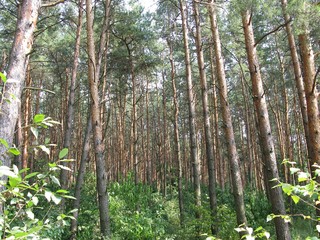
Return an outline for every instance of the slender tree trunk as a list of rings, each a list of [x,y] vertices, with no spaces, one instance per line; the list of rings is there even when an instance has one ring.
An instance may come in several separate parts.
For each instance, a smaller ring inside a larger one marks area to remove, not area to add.
[[[262,82],[257,54],[255,46],[253,29],[251,19],[250,11],[244,11],[242,14],[242,20],[244,32],[248,63],[252,84],[252,92],[258,119],[258,125],[260,136],[260,143],[264,162],[267,181],[274,179],[279,179],[276,157],[275,153],[274,142],[273,142],[266,100]],[[270,198],[273,213],[277,215],[284,215],[286,214],[284,202],[281,189],[274,186],[277,184],[275,181],[268,182]],[[274,219],[275,223],[277,238],[279,240],[287,240],[291,239],[288,223],[287,223],[280,217]]]
[[[147,77],[146,93],[146,97],[145,102],[146,100],[146,126],[147,130],[146,143],[146,169],[147,173],[146,174],[147,182],[150,186],[152,183],[152,170],[151,166],[150,151],[149,152],[150,146],[150,126],[149,107],[149,80]]]
[[[77,209],[78,210],[73,213],[73,217],[74,217],[71,221],[71,234],[72,234],[70,239],[76,239],[77,230],[78,226],[78,218],[80,210],[81,195],[82,187],[84,182],[84,178],[86,170],[86,165],[90,149],[90,139],[92,128],[92,121],[90,111],[88,113],[86,130],[83,142],[83,145],[81,157],[80,164],[76,181],[75,189],[75,193],[74,195],[75,199],[73,203],[73,209]]]
[[[195,116],[195,96],[193,91],[193,87],[191,71],[190,54],[189,45],[188,40],[189,42],[187,22],[186,16],[187,12],[186,4],[184,0],[179,0],[181,14],[182,20],[183,36],[185,55],[186,74],[187,88],[188,99],[189,111],[189,124],[190,142],[190,146],[191,162],[193,166],[193,179],[195,199],[195,204],[198,209],[201,205],[201,192],[200,183],[201,165],[200,160],[198,154],[198,147],[196,135]],[[196,210],[196,218],[201,218],[201,214],[200,214],[199,210]]]
[[[217,76],[219,87],[220,102],[222,111],[223,125],[227,146],[229,162],[230,162],[233,191],[235,201],[237,220],[238,225],[247,224],[247,220],[245,214],[245,208],[243,196],[243,187],[241,177],[241,171],[239,163],[239,158],[236,146],[230,110],[228,101],[226,79],[225,80],[224,60],[222,55],[220,39],[217,21],[216,11],[212,0],[209,0],[209,9],[211,28],[214,43],[216,66]]]
[[[78,61],[80,50],[81,31],[82,27],[82,21],[83,11],[82,6],[83,0],[79,0],[79,4],[78,9],[79,9],[76,35],[76,39],[74,52],[73,65],[71,77],[69,97],[67,113],[65,125],[66,129],[64,133],[64,139],[63,148],[65,148],[69,149],[70,147],[72,135],[74,116],[75,93],[77,75],[78,65]],[[68,184],[67,181],[68,171],[62,169],[60,173],[60,179],[61,187],[62,189],[66,189]],[[67,162],[62,162],[62,165],[65,166],[67,165]]]
[[[168,146],[167,135],[167,113],[166,102],[165,83],[165,75],[163,71],[162,76],[163,74],[162,93],[162,105],[163,109],[162,113],[163,119],[163,131],[162,129],[163,135],[163,189],[163,196],[165,197],[167,194],[167,182],[169,171],[167,171],[168,165],[168,157],[167,150]]]
[[[195,0],[193,0],[193,13],[196,26],[196,33],[195,37],[197,53],[198,67],[200,76],[202,97],[203,113],[204,130],[206,154],[208,168],[209,184],[209,196],[211,212],[212,217],[214,218],[216,217],[217,209],[216,184],[215,166],[214,159],[213,147],[211,131],[210,117],[210,113],[208,103],[208,91],[206,75],[205,71],[202,41],[199,11],[199,7]],[[214,223],[212,226],[212,234],[215,234],[217,230]]]
[[[217,91],[216,74],[214,56],[213,50],[213,46],[210,46],[210,60],[211,70],[210,70],[213,83],[212,95],[213,109],[212,119],[213,123],[213,149],[215,156],[214,155],[215,163],[216,180],[218,180],[221,188],[223,191],[225,187],[224,172],[224,165],[222,159],[220,145],[219,132],[219,128],[218,124],[219,120],[218,111],[218,104]]]
[[[91,109],[94,138],[95,157],[96,163],[97,187],[99,204],[100,222],[100,228],[102,236],[110,236],[110,231],[109,210],[108,203],[107,180],[107,175],[105,166],[104,153],[105,148],[102,137],[102,129],[100,115],[99,97],[98,82],[98,77],[95,70],[96,62],[95,56],[94,35],[93,29],[94,9],[92,6],[91,0],[86,0],[87,35],[88,61],[88,74],[90,90],[91,100]]]
[[[29,137],[29,130],[28,128],[24,128],[23,131],[23,139],[22,158],[22,168],[27,168],[28,166],[28,157]],[[24,115],[23,114],[24,119],[23,121],[25,125],[28,125],[30,120],[31,108],[31,97],[32,97],[30,89],[26,89],[25,92],[25,96],[24,105],[23,109]],[[26,86],[29,87],[31,86],[32,80],[30,72],[30,69],[28,69],[26,80]]]
[[[183,175],[182,168],[182,162],[180,145],[179,128],[179,104],[177,94],[176,84],[175,77],[175,68],[173,56],[173,48],[172,44],[169,39],[167,39],[167,43],[169,47],[170,55],[169,57],[171,69],[171,81],[173,94],[174,112],[174,158],[177,164],[178,168],[177,176],[178,180],[178,199],[179,203],[180,221],[180,225],[183,225],[184,221],[184,214],[183,193],[183,186],[182,179]]]

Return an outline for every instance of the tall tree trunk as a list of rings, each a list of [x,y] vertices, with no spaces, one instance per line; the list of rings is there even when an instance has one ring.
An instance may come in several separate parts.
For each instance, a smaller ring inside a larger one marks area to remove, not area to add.
[[[184,211],[183,196],[183,192],[182,173],[183,175],[182,168],[182,162],[180,145],[179,128],[179,104],[177,94],[176,84],[175,77],[175,68],[173,56],[173,49],[172,44],[169,39],[167,39],[167,43],[169,47],[170,54],[169,61],[170,59],[171,73],[171,81],[173,94],[174,110],[174,158],[176,162],[178,167],[178,171],[177,175],[178,179],[178,199],[179,203],[180,221],[180,225],[183,225],[184,221]]]
[[[220,102],[222,111],[223,125],[227,146],[229,162],[230,162],[231,173],[233,192],[235,201],[237,220],[238,225],[245,224],[246,226],[247,222],[245,212],[245,208],[243,196],[243,187],[241,177],[241,171],[239,163],[239,158],[235,142],[235,139],[230,110],[228,101],[227,90],[226,77],[225,79],[224,61],[221,49],[221,45],[217,20],[216,10],[213,4],[216,1],[209,0],[209,9],[211,28],[214,44],[215,53],[215,57],[217,76],[219,87]]]
[[[163,127],[163,131],[162,129],[163,135],[163,185],[162,189],[164,198],[167,194],[167,179],[170,177],[166,175],[169,174],[169,171],[167,171],[168,165],[168,157],[167,150],[168,146],[167,135],[167,115],[166,102],[165,83],[165,74],[163,71],[162,76],[163,76],[162,91],[162,105]]]
[[[213,126],[213,143],[215,158],[214,156],[215,162],[216,180],[218,180],[220,185],[220,186],[223,191],[225,187],[224,172],[224,164],[222,160],[220,145],[219,132],[219,128],[218,124],[219,120],[218,111],[218,104],[217,91],[216,74],[214,56],[213,50],[213,46],[210,46],[210,62],[211,68],[210,70],[211,74],[211,78],[213,82],[212,100],[213,104],[213,112],[212,116]]]
[[[197,208],[201,207],[201,196],[200,179],[201,167],[200,160],[198,154],[198,147],[196,135],[195,116],[195,98],[193,90],[193,85],[192,80],[191,69],[190,56],[188,31],[186,15],[187,15],[187,10],[185,0],[179,0],[182,21],[183,35],[185,58],[186,74],[187,88],[189,111],[189,123],[190,143],[190,147],[191,161],[193,168],[193,179],[195,199],[195,204]],[[196,214],[196,218],[201,218],[201,213],[197,209]]]
[[[306,140],[308,152],[308,155],[311,155],[310,137],[308,123],[307,105],[306,98],[305,87],[303,82],[300,64],[297,51],[294,37],[291,25],[290,24],[286,24],[286,30],[290,51],[293,66],[296,86],[298,92],[299,102],[302,117],[304,129],[304,132]],[[285,22],[289,22],[290,21],[290,17],[288,13],[287,12],[287,0],[281,0],[283,16],[284,16]]]
[[[100,228],[102,236],[110,236],[110,229],[109,212],[108,203],[107,180],[107,175],[105,167],[104,152],[105,147],[103,142],[102,133],[102,128],[100,116],[100,109],[99,102],[100,104],[98,85],[98,77],[95,70],[96,62],[95,56],[94,35],[93,29],[94,9],[92,6],[91,0],[86,0],[87,35],[88,61],[88,74],[90,91],[91,99],[91,109],[94,138],[95,157],[96,163],[97,187],[99,204],[100,222]]]
[[[252,91],[254,103],[258,119],[258,125],[260,136],[260,143],[264,162],[267,181],[274,179],[279,179],[275,150],[271,130],[266,100],[260,70],[257,53],[255,47],[254,36],[250,12],[246,10],[242,12],[242,20],[245,38],[246,50],[252,84]],[[272,208],[273,213],[277,215],[285,215],[286,213],[282,192],[280,188],[275,186],[277,183],[273,181],[268,183]],[[277,237],[278,240],[287,240],[291,239],[288,223],[287,223],[280,217],[274,218]]]
[[[204,130],[206,154],[208,168],[209,182],[209,196],[211,212],[212,217],[215,218],[217,211],[216,183],[215,167],[213,149],[212,137],[211,133],[210,114],[208,103],[208,91],[206,75],[205,71],[202,40],[201,31],[201,26],[199,12],[199,7],[195,0],[193,0],[193,13],[196,26],[196,33],[195,37],[197,53],[198,66],[200,77],[202,97]],[[212,226],[212,234],[215,234],[216,228],[215,223]]]
[[[310,141],[310,154],[309,152],[310,164],[311,166],[315,164],[320,165],[320,128],[318,98],[319,96],[316,84],[316,76],[314,56],[309,40],[308,33],[306,32],[299,35],[299,42],[302,61],[303,73],[303,78],[305,89],[307,106],[308,122],[309,133]],[[320,216],[320,210],[317,210],[317,215]],[[317,168],[311,168],[313,172]]]
[[[65,148],[69,149],[70,147],[72,135],[74,116],[75,93],[77,75],[78,65],[78,61],[80,50],[81,33],[82,27],[82,22],[83,10],[82,6],[83,4],[83,0],[79,0],[78,13],[78,18],[76,35],[76,39],[74,52],[73,65],[71,77],[69,97],[66,121],[65,125],[66,129],[64,133],[64,137],[63,148]],[[68,184],[67,181],[68,171],[62,169],[60,173],[60,179],[61,187],[62,189],[66,189]],[[67,165],[67,162],[62,162],[62,165],[65,166]]]
[[[150,185],[152,184],[152,170],[151,166],[150,151],[149,152],[150,146],[150,126],[149,107],[149,80],[147,77],[146,94],[146,99],[145,97],[146,105],[146,126],[147,130],[146,143],[146,176],[147,184]]]
[[[26,69],[28,65],[29,55],[33,45],[33,35],[36,25],[38,17],[38,13],[41,5],[41,0],[23,0],[18,8],[18,17],[15,36],[11,51],[10,60],[7,72],[7,81],[2,90],[2,96],[0,104],[0,137],[6,140],[11,147],[14,138],[14,132],[19,113],[22,88],[24,87],[26,73]],[[11,166],[11,156],[7,154],[7,148],[2,144],[0,144],[1,165],[7,166]],[[5,102],[4,99],[10,100]]]

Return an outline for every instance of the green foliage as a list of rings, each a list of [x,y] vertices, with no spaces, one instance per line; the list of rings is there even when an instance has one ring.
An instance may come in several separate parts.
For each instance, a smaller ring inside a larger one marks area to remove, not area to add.
[[[72,218],[67,214],[58,214],[53,218],[54,214],[52,214],[57,205],[61,202],[62,198],[70,198],[68,191],[60,189],[56,189],[59,184],[59,180],[54,176],[54,172],[58,169],[54,167],[50,167],[48,172],[44,173],[35,172],[27,174],[29,169],[20,170],[15,166],[11,169],[2,165],[0,168],[0,176],[4,175],[8,177],[8,181],[5,185],[3,181],[0,186],[5,187],[5,189],[0,194],[0,203],[3,208],[3,213],[0,217],[0,234],[1,238],[16,239],[34,238],[44,236],[43,234],[58,225],[67,225],[67,219]]]
[[[62,226],[68,225],[68,221],[72,218],[72,210],[66,214],[61,213],[58,206],[63,198],[73,198],[68,191],[60,188],[60,182],[56,176],[56,172],[61,170],[60,162],[66,159],[60,160],[48,164],[47,171],[41,173],[37,172],[29,172],[29,168],[20,170],[14,165],[11,169],[7,166],[0,166],[0,176],[2,180],[0,183],[0,206],[2,213],[0,217],[0,235],[1,239],[61,239],[61,234],[59,229],[63,229]],[[36,114],[33,119],[33,123],[28,126],[36,138],[38,137],[38,128],[47,128],[59,123],[42,114]],[[14,155],[19,155],[20,151],[15,146],[11,147],[5,139],[0,139],[0,143],[6,148],[8,152]],[[40,145],[35,147],[41,149],[49,155],[51,151],[44,145]],[[64,151],[60,155],[64,155]]]

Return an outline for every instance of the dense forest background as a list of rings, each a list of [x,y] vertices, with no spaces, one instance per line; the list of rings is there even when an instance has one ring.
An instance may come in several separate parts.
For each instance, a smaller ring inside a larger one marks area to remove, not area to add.
[[[108,239],[236,239],[242,237],[249,239],[303,239],[317,235],[319,208],[320,125],[318,104],[320,31],[320,5],[318,1],[304,0],[232,0],[228,1],[208,0],[160,0],[155,2],[156,10],[144,9],[138,0],[82,0],[76,1],[0,0],[0,72],[1,83],[0,108],[1,202],[0,233],[2,239]]]

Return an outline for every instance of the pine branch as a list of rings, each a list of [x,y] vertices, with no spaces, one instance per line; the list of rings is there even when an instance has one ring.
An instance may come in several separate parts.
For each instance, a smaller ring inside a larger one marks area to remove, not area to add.
[[[255,48],[263,39],[272,34],[278,31],[284,27],[292,21],[291,18],[290,20],[280,25],[271,31],[263,35],[254,45]]]
[[[64,3],[66,1],[64,0],[59,0],[57,1],[45,4],[41,4],[43,5],[41,7],[45,8],[48,7],[52,7],[57,5],[61,3]]]

